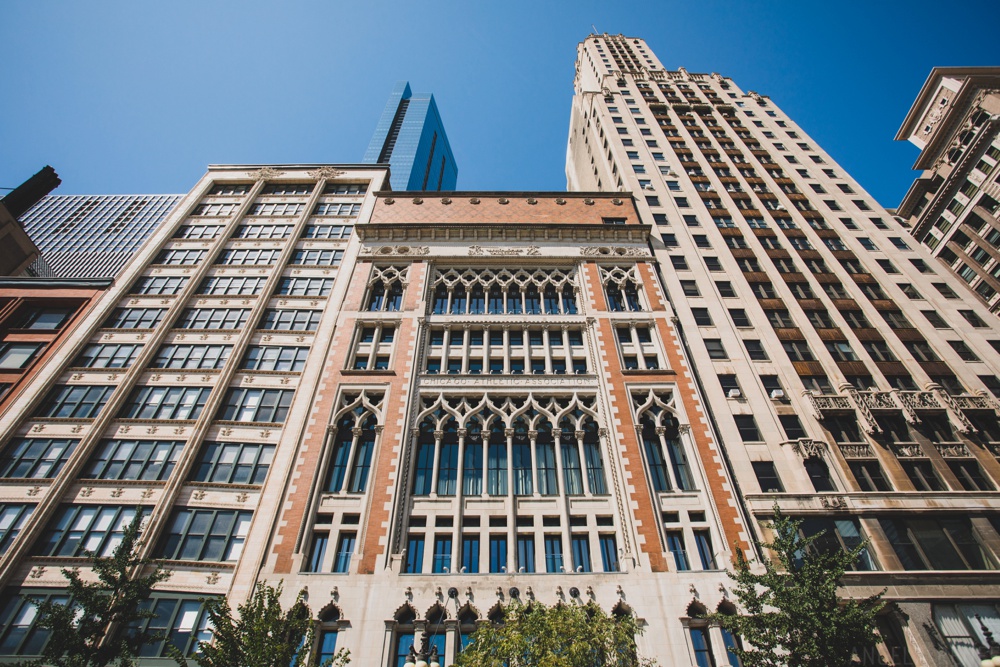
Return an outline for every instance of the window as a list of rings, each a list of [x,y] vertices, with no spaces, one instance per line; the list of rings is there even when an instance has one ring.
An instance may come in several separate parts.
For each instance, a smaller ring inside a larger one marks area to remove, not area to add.
[[[751,360],[756,360],[765,361],[769,359],[760,341],[749,339],[743,341],[744,345]]]
[[[716,661],[711,649],[711,644],[707,627],[696,626],[688,628],[693,648],[697,667],[716,667]]]
[[[93,368],[127,368],[131,366],[143,346],[135,344],[91,344],[86,347],[74,363],[74,367]]]
[[[728,356],[724,348],[720,339],[705,339],[705,344],[710,358],[718,360],[721,359],[728,359]]]
[[[169,478],[182,452],[185,443],[181,441],[127,440],[110,439],[101,441],[81,475],[82,479],[123,480],[165,480]]]
[[[768,282],[769,283],[750,283],[751,290],[758,299],[773,299],[777,298],[777,295],[772,284]]]
[[[563,558],[561,537],[557,535],[546,535],[544,538],[546,573],[552,573],[565,572],[565,567]]]
[[[188,277],[170,276],[163,277],[143,277],[138,279],[133,285],[130,291],[131,294],[156,295],[173,295],[179,293],[185,286],[189,279]]]
[[[61,507],[40,538],[35,544],[35,555],[59,557],[84,557],[89,551],[100,557],[109,557],[123,537],[125,529],[135,517],[137,508],[133,506],[70,505]],[[151,508],[141,508],[144,519],[152,513]]]
[[[719,381],[723,391],[728,397],[737,397],[741,395],[741,390],[736,375],[730,374],[723,374],[718,376]]]
[[[691,570],[686,550],[683,533],[678,530],[672,530],[667,532],[667,538],[668,548],[673,556],[676,568],[679,571]]]
[[[888,346],[884,341],[863,341],[863,346],[866,351],[873,360],[877,362],[890,362],[898,360]]]
[[[225,217],[233,214],[237,208],[237,204],[199,204],[191,215],[200,216]]]
[[[987,479],[978,463],[973,459],[948,460],[948,465],[964,490],[971,491],[991,491],[995,490],[994,485]]]
[[[964,341],[959,340],[957,341],[948,341],[949,345],[952,347],[962,360],[970,362],[982,361],[968,346]]]
[[[815,361],[815,358],[806,341],[783,341],[782,346],[791,361]]]
[[[685,256],[670,256],[671,263],[673,268],[677,270],[688,270],[689,268]]]
[[[227,249],[216,262],[216,264],[223,265],[270,265],[277,262],[281,254],[281,249],[274,248],[264,249],[244,249]]]
[[[154,259],[152,264],[159,265],[195,265],[201,262],[207,252],[203,250],[168,249],[166,250],[161,250]]]
[[[18,438],[7,445],[0,460],[0,477],[5,478],[36,479],[48,479],[56,476],[74,450],[79,441],[70,439],[32,438]]]
[[[289,310],[269,309],[264,312],[259,328],[265,330],[288,331],[315,331],[323,312],[319,310]]]
[[[360,212],[361,204],[353,203],[325,203],[321,202],[316,205],[312,214],[316,216],[357,216]]]
[[[274,455],[275,446],[249,443],[205,441],[197,466],[192,474],[193,481],[223,484],[239,484],[262,485],[265,479]]]
[[[505,535],[491,535],[489,539],[489,545],[490,549],[489,558],[489,573],[498,573],[507,572],[507,565],[508,559],[507,550],[507,539]],[[614,556],[617,558],[617,551]]]
[[[906,318],[901,311],[896,310],[880,311],[880,313],[891,329],[910,329],[914,327]]]
[[[252,205],[247,215],[267,217],[276,216],[296,216],[302,213],[305,204],[297,203],[257,203]]]
[[[772,327],[777,328],[791,328],[795,327],[795,324],[787,310],[765,310],[765,314]]]
[[[970,325],[976,328],[983,328],[988,325],[973,311],[969,310],[959,310],[958,312],[963,316]]]
[[[535,573],[535,568],[534,537],[529,535],[517,535],[517,571],[523,573]]]
[[[158,556],[170,560],[183,560],[217,562],[234,562],[239,559],[251,522],[252,512],[246,511],[202,509],[182,509],[174,510],[167,530],[161,542]]]
[[[910,259],[911,264],[921,273],[926,274],[931,273],[935,272],[928,266],[924,260],[918,259]],[[943,283],[940,284],[944,285]]]
[[[331,290],[333,281],[332,279],[318,278],[282,278],[275,293],[279,295],[306,296],[328,296]]]
[[[2,343],[0,346],[0,370],[21,369],[29,365],[40,350],[44,347],[44,343]]]
[[[174,235],[173,238],[178,239],[212,239],[216,237],[224,227],[221,225],[182,225]]]
[[[661,239],[665,247],[678,247],[679,243],[678,242],[675,234],[661,234]]]
[[[242,239],[280,239],[287,238],[291,233],[293,228],[292,225],[260,225],[250,224],[237,226],[233,238]]]
[[[249,346],[241,368],[251,370],[276,371],[301,371],[304,367],[309,351],[308,347],[256,346]]]
[[[850,299],[851,297],[842,284],[838,283],[823,283],[822,287],[827,296],[833,299]]]
[[[815,457],[804,458],[803,464],[813,486],[817,493],[837,491],[830,477],[827,465],[822,459]]]
[[[324,531],[322,532],[314,532],[308,562],[305,568],[305,572],[318,572],[322,571],[323,563],[325,559],[325,555],[329,540],[329,532]]]
[[[918,491],[941,491],[945,489],[929,460],[905,460],[900,462],[903,469],[907,476]]]
[[[729,309],[729,313],[734,325],[738,327],[750,327],[751,323],[744,309]]]
[[[368,185],[367,183],[329,183],[324,187],[323,195],[362,195],[366,194]]]
[[[182,312],[175,326],[179,328],[197,330],[238,330],[244,326],[250,313],[250,309],[210,309],[188,308]]]
[[[696,324],[700,326],[713,326],[713,322],[707,308],[692,308],[692,312]]]
[[[353,225],[339,225],[311,224],[306,226],[301,237],[307,239],[346,239],[350,237],[353,231]]]
[[[349,573],[351,558],[355,550],[356,536],[356,532],[345,532],[340,535],[337,547],[332,571],[335,573]]]
[[[730,281],[716,281],[716,286],[721,297],[726,298],[734,298],[737,296]]]
[[[706,235],[693,235],[692,237],[695,243],[696,247],[701,248],[711,248],[711,245]]]
[[[212,345],[168,344],[161,347],[155,358],[150,364],[151,368],[188,369],[216,369],[224,366],[232,349],[232,345]]]
[[[480,540],[478,535],[466,535],[462,537],[461,566],[460,572],[474,574],[479,573],[480,549]]]
[[[743,442],[758,442],[762,440],[761,435],[753,415],[733,415],[734,420]]]
[[[50,393],[38,411],[37,417],[49,418],[87,419],[96,417],[101,411],[114,390],[115,386],[57,385]]]
[[[683,280],[679,282],[681,283],[682,293],[686,296],[691,297],[695,297],[700,296],[700,292],[697,285],[696,281],[687,280]]]
[[[806,439],[807,435],[798,417],[794,415],[779,415],[779,419],[786,436],[790,440]]]
[[[138,419],[185,420],[193,420],[199,417],[211,391],[209,387],[144,386],[135,389],[120,414],[121,418]]]
[[[788,287],[796,299],[811,299],[815,298],[809,283],[792,282],[794,283],[787,283]]]
[[[896,249],[905,250],[910,250],[910,249],[906,242],[902,239],[898,237],[889,237],[889,240]]]
[[[772,461],[753,461],[752,466],[760,487],[761,493],[779,493],[784,492],[784,490]]]
[[[134,329],[152,329],[159,323],[165,311],[164,309],[122,308],[116,308],[111,315],[102,325],[103,328]]]
[[[407,542],[406,557],[406,561],[404,573],[413,574],[422,572],[424,545],[424,535],[410,535]]]
[[[0,554],[5,553],[21,531],[22,527],[34,510],[35,505],[0,503]],[[0,624],[5,617],[0,614]],[[6,640],[0,646],[7,647]]]
[[[0,605],[0,621],[2,625],[0,632],[0,655],[39,655],[48,642],[52,630],[39,627],[37,623],[40,617],[37,611],[37,606],[44,601],[59,604],[65,604],[70,600],[63,590],[42,589],[35,591],[20,591],[7,594]]]
[[[912,300],[923,300],[922,296],[916,289],[912,284],[906,283],[901,283],[897,285],[907,297]]]
[[[141,607],[150,610],[152,617],[138,622],[138,629],[154,635],[166,635],[166,641],[145,643],[140,650],[141,657],[169,657],[171,648],[175,648],[186,656],[190,656],[195,652],[200,641],[210,641],[212,636],[209,618],[203,607],[203,601],[195,598],[169,597],[155,592]]]
[[[258,389],[230,388],[227,393],[224,403],[220,408],[217,418],[221,420],[247,422],[284,423],[295,390]]]
[[[936,310],[924,310],[920,311],[931,325],[936,328],[949,328],[947,323]]]
[[[858,361],[858,357],[853,351],[849,343],[844,341],[826,341],[825,346],[829,354],[837,361]]]
[[[861,490],[866,492],[887,491],[891,491],[892,488],[884,476],[881,468],[877,460],[873,460],[857,459],[848,461],[849,466]]]
[[[968,517],[955,516],[946,518],[920,518],[906,519],[891,517],[880,517],[879,522],[905,570],[995,570],[995,564],[985,548],[979,543]]]
[[[251,295],[260,293],[267,281],[267,277],[248,277],[217,276],[207,278],[203,281],[198,291],[199,294],[210,295]]]

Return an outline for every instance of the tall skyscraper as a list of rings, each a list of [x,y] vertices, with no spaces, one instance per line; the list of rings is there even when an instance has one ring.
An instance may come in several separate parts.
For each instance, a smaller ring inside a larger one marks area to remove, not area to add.
[[[408,82],[400,81],[395,86],[379,121],[363,160],[367,164],[386,164],[390,166],[391,189],[401,191],[447,191],[456,189],[457,167],[433,95],[428,93],[412,94]]]
[[[45,268],[37,271],[41,275],[53,275],[60,278],[114,278],[156,228],[167,216],[182,195],[49,195],[22,216],[21,220],[27,232],[39,247]]]
[[[908,140],[921,150],[913,169],[922,170],[896,211],[909,225],[913,236],[965,282],[996,313],[1000,308],[1000,173],[1000,161],[1000,67],[940,67],[932,70],[896,136],[896,140]]]
[[[977,618],[1000,630],[999,589],[993,572],[1000,563],[999,441],[996,394],[1000,394],[1000,328],[986,306],[972,298],[965,283],[945,268],[768,97],[743,89],[726,76],[666,69],[641,38],[593,35],[579,45],[567,164],[570,190],[634,191],[641,219],[655,227],[651,242],[667,296],[677,314],[679,335],[688,345],[705,400],[758,538],[768,537],[761,525],[776,504],[811,534],[824,529],[823,548],[851,547],[867,537],[871,547],[845,581],[848,594],[866,594],[887,585],[893,611],[879,623],[886,644],[879,649],[892,664],[951,664],[978,664],[975,643],[985,643]],[[702,598],[710,608],[724,598],[714,590]]]

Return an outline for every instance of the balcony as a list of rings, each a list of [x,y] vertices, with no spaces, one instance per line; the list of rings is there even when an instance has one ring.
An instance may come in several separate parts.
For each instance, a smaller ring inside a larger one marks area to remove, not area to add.
[[[943,409],[943,407],[933,392],[919,391],[899,391],[897,395],[904,409],[913,411],[918,410],[938,410]]]
[[[871,446],[867,443],[838,443],[838,447],[842,455],[846,459],[867,459],[876,458]]]
[[[818,414],[831,411],[849,411],[854,409],[848,397],[836,395],[818,395],[811,393],[805,394]]]

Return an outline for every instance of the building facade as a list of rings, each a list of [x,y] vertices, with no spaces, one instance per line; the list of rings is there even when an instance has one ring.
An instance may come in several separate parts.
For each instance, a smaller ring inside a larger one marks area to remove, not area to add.
[[[742,89],[727,76],[666,69],[642,39],[594,34],[579,45],[567,162],[569,190],[634,191],[640,218],[652,226],[651,246],[706,401],[758,539],[768,537],[761,525],[777,504],[784,513],[803,520],[803,532],[825,531],[825,548],[852,547],[867,537],[871,545],[845,580],[850,594],[865,595],[888,586],[891,612],[879,624],[886,643],[878,648],[890,664],[978,665],[976,646],[987,643],[975,614],[992,630],[1000,629],[998,481],[1000,477],[996,394],[1000,394],[1000,329],[986,306],[973,298],[964,282],[944,267],[768,97]],[[724,598],[714,589],[701,598],[710,609]]]
[[[114,278],[181,199],[181,195],[51,195],[44,198],[20,218],[24,228],[41,250],[41,259],[32,266],[37,275],[62,278]]]
[[[187,650],[208,632],[198,598],[214,594],[243,599],[257,580],[284,581],[287,596],[304,587],[321,622],[317,649],[350,648],[355,664],[401,666],[411,643],[429,641],[449,664],[475,626],[512,599],[597,604],[644,618],[643,652],[674,664],[692,663],[708,649],[722,656],[731,637],[698,621],[703,597],[727,584],[724,568],[738,548],[752,557],[752,546],[726,466],[659,282],[643,225],[629,196],[616,193],[382,193],[389,175],[384,166],[213,167],[177,207],[0,420],[7,474],[0,481],[4,517],[0,653],[11,658],[37,652],[46,639],[33,625],[32,599],[60,594],[62,567],[80,565],[84,548],[106,555],[135,511],[147,514],[147,554],[164,560],[172,578],[158,586],[152,605],[173,643]],[[148,646],[144,664],[168,664],[164,646]]]
[[[1000,307],[1000,171],[997,166],[1000,161],[1000,67],[944,67],[933,69],[896,136],[896,140],[908,140],[921,150],[913,169],[922,170],[896,211],[909,226],[914,237],[966,283],[996,313]]]
[[[457,166],[433,95],[428,93],[412,93],[407,81],[400,81],[395,86],[379,121],[363,160],[364,163],[391,165],[391,189],[398,191],[450,191],[456,188]]]

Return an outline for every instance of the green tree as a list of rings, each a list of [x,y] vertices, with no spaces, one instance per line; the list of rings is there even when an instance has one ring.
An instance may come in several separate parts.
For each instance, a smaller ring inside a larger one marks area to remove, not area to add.
[[[148,599],[154,586],[170,576],[160,566],[139,556],[143,545],[140,526],[143,516],[142,508],[137,508],[135,516],[125,529],[122,539],[108,558],[89,554],[91,568],[97,578],[96,582],[84,582],[78,569],[65,569],[61,572],[68,581],[68,602],[44,601],[38,605],[37,627],[49,630],[49,636],[40,659],[19,663],[23,667],[51,666],[56,667],[105,667],[109,665],[124,667],[135,665],[140,649],[144,644],[163,640],[163,635],[136,630],[136,622],[154,617],[152,611],[141,609],[142,603]],[[141,574],[150,565],[154,566],[150,574]]]
[[[845,571],[854,567],[868,545],[864,542],[851,550],[823,550],[811,546],[823,533],[803,538],[798,531],[801,521],[788,518],[775,505],[773,521],[766,525],[774,532],[773,541],[763,545],[774,553],[776,560],[764,559],[764,573],[756,574],[738,549],[736,571],[728,574],[736,583],[734,594],[741,608],[740,614],[716,613],[707,617],[742,638],[745,647],[734,651],[745,667],[845,667],[852,664],[854,654],[882,641],[877,634],[875,617],[885,604],[881,599],[885,591],[862,599],[842,599],[838,594],[838,584]]]
[[[484,623],[471,635],[471,643],[459,654],[456,665],[464,667],[652,667],[656,662],[638,655],[635,637],[643,632],[632,614],[609,615],[593,602],[582,605],[557,604],[553,606],[532,602],[526,605],[513,601],[505,607],[501,623]]]
[[[309,659],[315,633],[315,626],[310,609],[305,600],[305,591],[300,591],[294,604],[286,611],[281,607],[282,582],[275,587],[261,581],[256,586],[249,600],[237,606],[238,618],[234,618],[233,611],[224,597],[205,599],[205,604],[213,629],[213,639],[209,642],[200,641],[198,651],[190,659],[200,667],[302,667],[316,664],[315,656]],[[341,648],[334,657],[324,662],[324,667],[343,667],[349,663],[349,652]],[[172,656],[183,667],[188,667],[187,659],[175,649]]]

